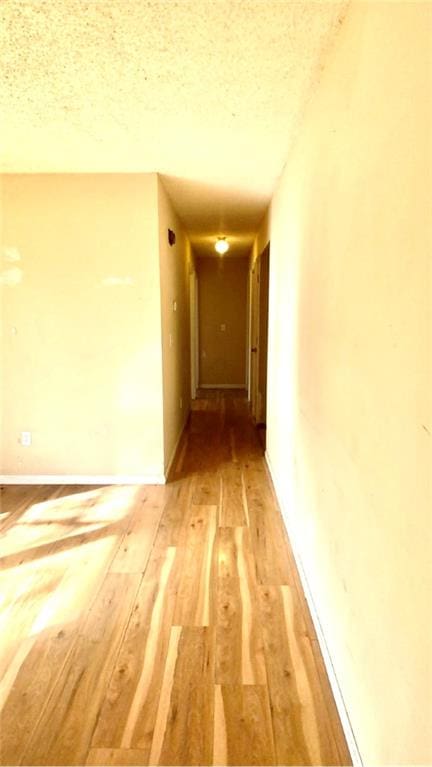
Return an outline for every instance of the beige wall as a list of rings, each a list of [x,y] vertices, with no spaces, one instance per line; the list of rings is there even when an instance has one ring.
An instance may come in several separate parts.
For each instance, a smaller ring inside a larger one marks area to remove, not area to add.
[[[124,475],[140,477],[162,476],[164,462],[162,424],[162,380],[157,175],[30,175],[4,176],[2,253],[4,273],[5,257],[20,259],[8,262],[9,280],[2,279],[4,351],[2,363],[3,399],[3,452],[1,473],[7,475]],[[22,430],[32,431],[33,445],[25,449],[18,442]]]
[[[247,285],[248,258],[226,258],[209,257],[197,259],[199,311],[200,385],[245,385],[246,375]],[[225,325],[225,330],[221,331],[221,325]]]
[[[3,316],[4,298],[4,282],[6,281],[10,262],[6,260],[5,255],[1,246],[4,240],[3,233],[3,224],[4,220],[3,207],[3,177],[0,173],[0,474],[3,463],[3,424],[4,402],[4,324]]]
[[[168,468],[174,456],[174,452],[189,412],[191,397],[190,368],[190,317],[189,294],[189,276],[193,268],[193,264],[190,244],[182,225],[175,212],[170,199],[159,177],[158,182],[159,247],[160,255],[163,367],[164,417],[164,457],[165,469]],[[168,242],[168,228],[174,231],[176,236],[176,243],[171,247]]]
[[[357,740],[365,764],[432,764],[432,687],[431,394],[431,141],[431,3],[353,3],[310,106],[299,139],[288,162],[271,207],[271,292],[268,454],[293,540],[302,561]]]

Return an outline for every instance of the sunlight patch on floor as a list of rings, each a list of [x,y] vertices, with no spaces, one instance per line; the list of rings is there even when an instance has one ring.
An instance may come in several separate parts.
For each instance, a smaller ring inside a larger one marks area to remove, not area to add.
[[[50,551],[36,553],[37,547],[47,546],[69,538],[83,537],[79,544],[84,546],[86,536],[119,522],[127,516],[136,500],[139,486],[116,486],[86,493],[74,494],[46,502],[33,504],[12,529],[4,537],[2,547],[2,557],[16,555],[22,552],[24,560],[26,556],[26,547],[34,553],[30,558],[50,556]],[[39,528],[35,535],[35,525]],[[88,506],[89,500],[94,501]]]

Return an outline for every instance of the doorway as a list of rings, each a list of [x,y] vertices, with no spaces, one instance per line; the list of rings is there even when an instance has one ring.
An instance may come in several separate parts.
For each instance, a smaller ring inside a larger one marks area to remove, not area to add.
[[[199,339],[198,316],[198,283],[196,271],[194,269],[189,276],[190,317],[190,337],[191,371],[191,399],[195,399],[199,381]]]
[[[247,281],[249,270],[248,258],[239,256],[222,258],[212,256],[196,258],[198,302],[197,300],[198,315],[197,326],[199,363],[198,368],[198,386],[202,389],[234,389],[245,390],[247,382],[246,367],[247,343]]]
[[[251,343],[251,362],[250,366],[251,378],[250,396],[252,417],[259,431],[260,437],[265,448],[265,435],[267,419],[267,375],[268,353],[268,329],[269,295],[270,251],[270,242],[256,260],[252,268],[250,288],[251,296],[251,331],[250,335]]]

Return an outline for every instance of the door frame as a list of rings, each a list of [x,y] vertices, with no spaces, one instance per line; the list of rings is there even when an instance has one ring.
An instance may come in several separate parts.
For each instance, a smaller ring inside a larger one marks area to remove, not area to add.
[[[266,421],[265,406],[262,401],[262,394],[260,390],[260,356],[262,352],[260,346],[260,308],[262,301],[261,291],[263,288],[269,291],[269,279],[267,282],[267,286],[263,286],[261,278],[261,257],[265,255],[270,259],[270,242],[268,242],[251,265],[250,271],[249,290],[250,294],[249,329],[249,342],[248,346],[249,354],[249,360],[248,369],[249,373],[248,388],[248,397],[250,404],[252,417],[255,423],[261,423]],[[267,323],[267,348],[268,346],[268,321]],[[268,370],[268,363],[265,369]]]
[[[199,342],[198,287],[198,280],[196,271],[194,270],[190,273],[189,280],[190,312],[190,352],[191,374],[191,396],[192,400],[196,399],[197,388],[199,387]]]

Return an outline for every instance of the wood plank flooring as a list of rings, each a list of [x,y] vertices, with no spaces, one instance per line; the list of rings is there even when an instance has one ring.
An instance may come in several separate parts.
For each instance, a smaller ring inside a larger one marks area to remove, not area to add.
[[[350,758],[284,528],[265,465],[261,443],[249,417],[246,399],[237,392],[207,391],[196,400],[167,486],[84,487],[10,486],[2,488],[0,514],[0,764],[11,765],[350,765]]]

